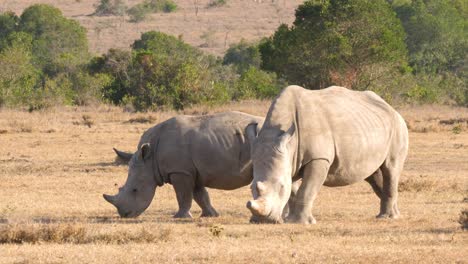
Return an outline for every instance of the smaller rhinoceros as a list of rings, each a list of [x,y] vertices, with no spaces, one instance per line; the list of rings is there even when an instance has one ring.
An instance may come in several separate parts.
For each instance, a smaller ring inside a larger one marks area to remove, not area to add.
[[[114,149],[119,156],[130,161],[127,181],[117,195],[112,196],[104,194],[104,198],[118,209],[118,213],[123,217],[135,217],[141,214],[150,204],[155,194],[156,187],[167,183],[172,184],[176,193],[179,209],[175,216],[180,218],[191,217],[190,210],[193,198],[202,210],[202,216],[209,217],[219,215],[212,206],[206,187],[225,190],[232,190],[248,185],[253,179],[250,155],[250,143],[244,132],[246,127],[250,124],[257,124],[260,128],[264,118],[233,111],[224,113],[202,116],[178,116],[165,121],[151,128],[144,133],[139,142],[137,151],[133,154],[118,151]]]

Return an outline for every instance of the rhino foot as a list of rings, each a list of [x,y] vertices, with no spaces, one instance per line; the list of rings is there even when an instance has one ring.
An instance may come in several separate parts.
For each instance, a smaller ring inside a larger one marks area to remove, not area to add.
[[[218,217],[219,215],[217,211],[213,208],[209,209],[211,210],[204,211],[202,212],[201,217]]]
[[[304,216],[300,217],[302,216],[289,215],[286,219],[286,222],[289,223],[306,224],[316,224],[316,220],[312,215]]]
[[[378,219],[398,219],[399,217],[399,215],[395,214],[380,214],[375,217]]]
[[[174,216],[174,218],[192,218],[192,216],[190,212],[177,212]]]

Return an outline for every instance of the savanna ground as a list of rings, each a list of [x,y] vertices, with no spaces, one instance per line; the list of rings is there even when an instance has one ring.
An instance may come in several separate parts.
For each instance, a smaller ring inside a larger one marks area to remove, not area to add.
[[[313,211],[319,223],[315,225],[256,225],[248,223],[250,213],[244,206],[251,195],[248,187],[233,191],[209,190],[214,205],[221,214],[219,218],[199,219],[200,209],[194,204],[192,210],[193,220],[179,220],[171,218],[177,207],[175,195],[170,185],[158,188],[153,202],[146,212],[136,219],[119,219],[115,209],[102,198],[102,193],[115,193],[127,176],[127,166],[116,161],[112,150],[114,146],[124,150],[134,150],[141,134],[147,128],[178,113],[175,112],[127,113],[118,108],[101,106],[84,108],[58,108],[32,113],[4,109],[0,111],[0,263],[134,263],[138,262],[173,263],[270,263],[357,262],[468,263],[468,233],[462,230],[459,221],[461,211],[468,208],[468,109],[436,106],[399,108],[410,126],[410,149],[406,167],[401,178],[399,203],[403,218],[396,220],[375,220],[380,202],[365,182],[342,188],[322,188]],[[264,116],[269,103],[256,101],[232,104],[214,108],[197,108],[186,110],[186,114],[201,114],[231,110],[237,110]]]

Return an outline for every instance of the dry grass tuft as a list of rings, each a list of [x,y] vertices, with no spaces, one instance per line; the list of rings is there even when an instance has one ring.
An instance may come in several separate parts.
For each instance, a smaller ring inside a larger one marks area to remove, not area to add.
[[[172,229],[168,228],[160,228],[158,233],[154,233],[149,231],[143,227],[137,231],[132,232],[127,230],[108,232],[97,232],[82,224],[74,223],[62,223],[58,224],[10,224],[0,226],[0,244],[18,244],[29,243],[33,244],[42,243],[54,243],[85,244],[95,243],[96,244],[116,244],[139,243],[146,243],[167,242],[171,240],[172,236]]]
[[[465,209],[460,213],[459,222],[461,224],[461,228],[464,230],[468,230],[468,209]]]
[[[32,133],[33,131],[32,125],[30,123],[22,122],[21,122],[17,120],[11,120],[10,122],[9,120],[9,125],[14,131],[22,133]]]
[[[221,225],[216,224],[212,225],[209,229],[211,234],[216,237],[219,237],[224,230],[224,227]]]
[[[19,244],[26,243],[38,243],[42,242],[57,243],[84,243],[86,239],[86,230],[84,226],[75,224],[65,224],[43,225],[24,225],[12,224],[3,226],[0,229],[0,244],[13,243]]]
[[[144,123],[142,124],[149,123],[154,123],[156,120],[156,118],[150,115],[151,116],[141,116],[129,119],[129,120],[124,123]]]
[[[80,121],[73,121],[72,124],[75,125],[84,125],[89,127],[87,128],[91,128],[95,123],[92,119],[90,115],[86,114],[83,114],[81,117],[82,120]]]
[[[440,124],[445,125],[449,125],[465,123],[468,124],[468,118],[450,118],[452,119],[440,120],[439,122]]]
[[[433,191],[435,190],[437,186],[437,182],[433,180],[427,179],[426,179],[422,176],[418,177],[420,178],[410,178],[404,181],[400,181],[398,188],[399,192],[414,192],[429,191]]]

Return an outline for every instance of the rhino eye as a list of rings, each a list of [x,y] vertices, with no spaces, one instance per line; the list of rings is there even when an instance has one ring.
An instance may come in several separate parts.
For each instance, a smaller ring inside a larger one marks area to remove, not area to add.
[[[136,188],[132,190],[134,193],[138,191],[137,190]]]

